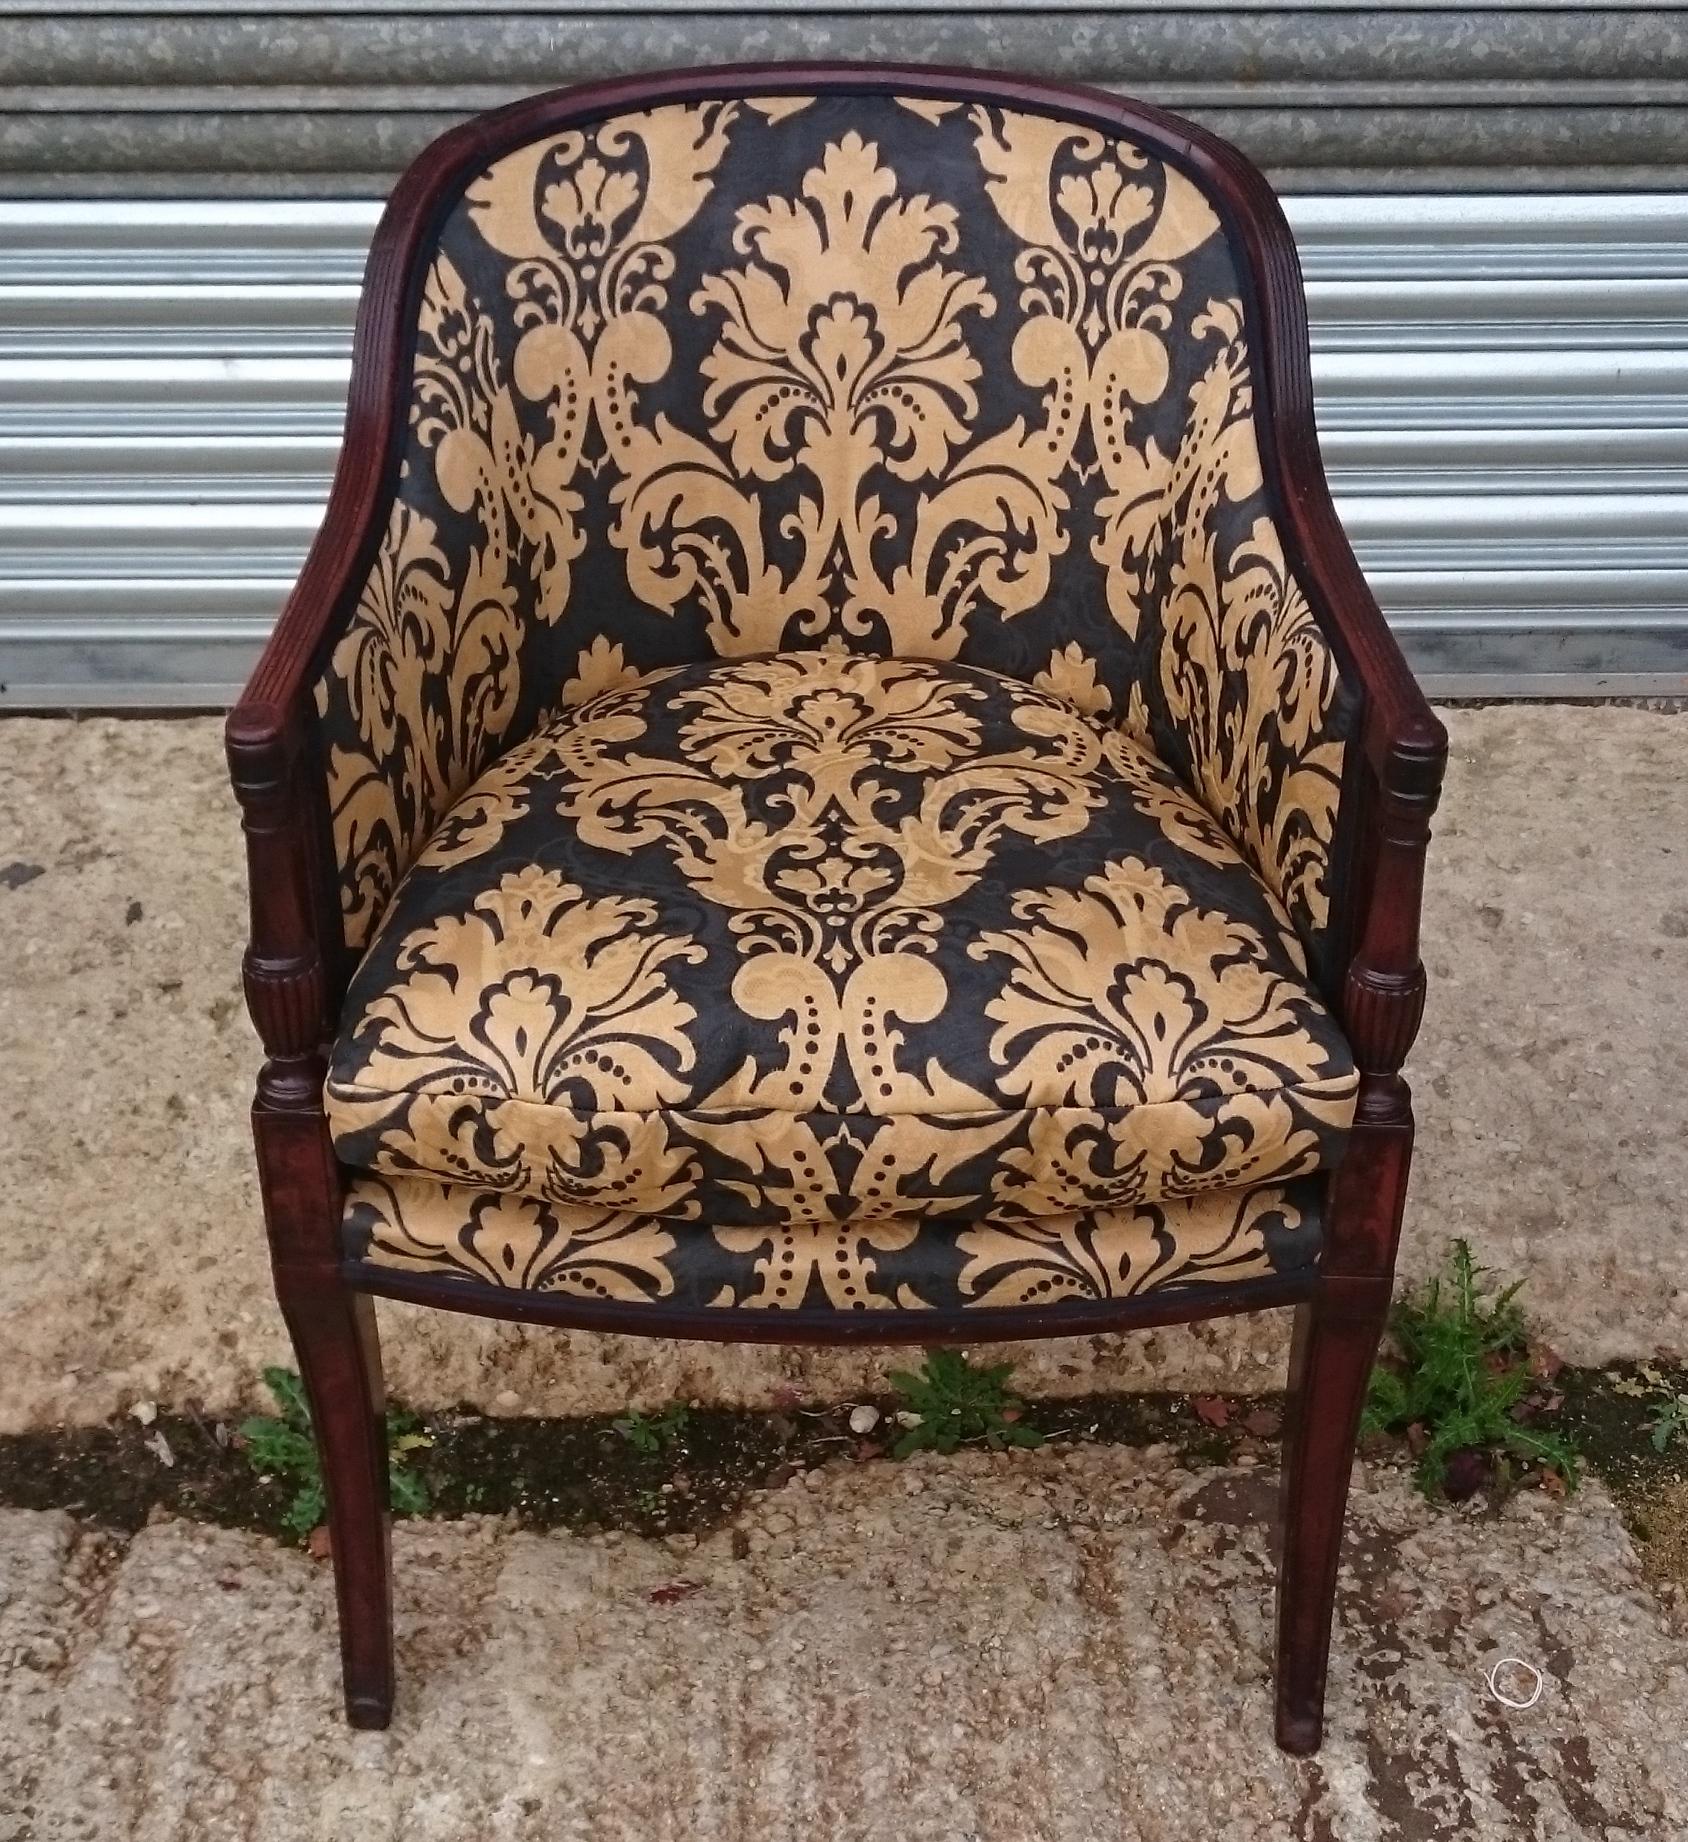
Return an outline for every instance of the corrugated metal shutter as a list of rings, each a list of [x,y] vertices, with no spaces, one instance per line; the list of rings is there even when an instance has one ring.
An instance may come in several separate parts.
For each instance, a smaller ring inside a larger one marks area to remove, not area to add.
[[[919,0],[583,0],[561,9],[551,0],[292,0],[273,10],[225,0],[0,0],[0,196],[378,195],[423,143],[464,114],[548,87],[642,70],[749,59],[958,63],[1121,88],[1190,115],[1241,145],[1281,188],[1308,192],[1683,189],[1688,177],[1688,34],[1678,7],[1536,0],[1403,0],[1368,8],[1346,0]]]
[[[1464,693],[1688,692],[1688,196],[1302,197],[1289,201],[1309,283],[1321,428],[1340,508],[1376,592],[1433,690]],[[369,202],[0,203],[0,700],[12,707],[206,706],[224,702],[241,680],[291,581],[319,517],[338,436],[359,273],[377,207]]]

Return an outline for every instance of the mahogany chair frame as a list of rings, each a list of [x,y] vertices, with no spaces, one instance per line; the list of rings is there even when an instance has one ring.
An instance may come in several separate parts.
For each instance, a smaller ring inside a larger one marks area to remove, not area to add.
[[[1419,1027],[1425,990],[1419,935],[1423,862],[1446,757],[1446,733],[1424,700],[1358,568],[1330,501],[1315,433],[1304,300],[1293,239],[1271,187],[1233,147],[1169,113],[1097,90],[942,68],[828,63],[725,66],[592,84],[534,98],[467,122],[432,145],[400,180],[374,239],[358,318],[345,435],[325,518],[296,586],[226,729],[227,754],[243,817],[251,881],[251,944],[244,961],[245,993],[265,1050],[252,1116],[275,1285],[313,1411],[327,1488],[348,1718],[355,1727],[385,1727],[395,1693],[382,1371],[371,1294],[533,1323],[732,1341],[950,1343],[1147,1327],[1276,1306],[1295,1307],[1283,1460],[1278,1571],[1276,1734],[1284,1750],[1303,1755],[1318,1748],[1344,1512],[1359,1415],[1389,1301],[1415,1128],[1402,1065]],[[1313,1271],[1238,1286],[1206,1285],[1083,1307],[1083,1323],[1046,1308],[932,1322],[924,1313],[867,1314],[799,1328],[762,1313],[697,1313],[514,1292],[502,1297],[401,1270],[347,1272],[340,1245],[344,1183],[323,1114],[326,1056],[353,963],[342,936],[323,767],[317,751],[312,685],[355,604],[387,515],[403,433],[416,302],[436,226],[472,178],[509,147],[623,111],[712,97],[833,91],[961,98],[1061,116],[1127,137],[1196,177],[1217,207],[1240,255],[1254,363],[1262,463],[1287,558],[1360,701],[1339,811],[1332,910],[1335,953],[1323,984],[1361,1070],[1357,1109],[1345,1158],[1328,1183],[1323,1251]]]

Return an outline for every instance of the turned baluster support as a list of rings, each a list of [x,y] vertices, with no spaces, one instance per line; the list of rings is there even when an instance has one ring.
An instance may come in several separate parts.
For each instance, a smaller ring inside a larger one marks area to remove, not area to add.
[[[308,816],[297,790],[300,749],[297,736],[283,724],[257,720],[238,710],[228,725],[226,743],[231,775],[242,815],[249,870],[251,934],[242,969],[247,1004],[264,1048],[252,1115],[260,1162],[273,1257],[279,1264],[311,1266],[337,1260],[337,1249],[317,1231],[329,1210],[338,1221],[339,1183],[323,1120],[324,1045],[331,1031],[330,1002],[308,855],[311,845]]]
[[[1421,1025],[1427,980],[1420,956],[1420,920],[1425,859],[1446,760],[1446,734],[1432,717],[1393,737],[1382,752],[1370,814],[1373,853],[1355,950],[1341,992],[1342,1021],[1361,1076],[1349,1151],[1330,1188],[1326,1273],[1392,1277],[1413,1134],[1411,1092],[1400,1072]]]

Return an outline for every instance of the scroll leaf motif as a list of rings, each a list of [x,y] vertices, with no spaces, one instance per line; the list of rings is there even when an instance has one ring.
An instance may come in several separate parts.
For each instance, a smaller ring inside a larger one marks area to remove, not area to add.
[[[944,264],[958,244],[954,205],[898,196],[898,178],[860,136],[850,132],[803,179],[800,200],[773,198],[739,212],[733,244],[753,262],[705,279],[691,305],[722,314],[721,335],[704,365],[703,411],[737,474],[772,483],[796,470],[805,486],[788,526],[802,553],[790,575],[715,611],[714,644],[722,652],[765,649],[837,624],[852,637],[888,629],[898,650],[912,657],[953,651],[961,639],[956,581],[930,578],[934,548],[959,515],[983,527],[1002,523],[985,488],[1000,460],[977,450],[962,467],[975,484],[918,501],[913,564],[887,581],[878,548],[896,529],[873,484],[876,478],[944,482],[979,413],[979,363],[966,344],[965,318],[996,311],[985,280]],[[982,553],[964,563],[964,575],[982,570]]]
[[[1152,439],[1133,439],[1140,410],[1159,402],[1169,385],[1172,306],[1184,288],[1180,261],[1219,229],[1211,208],[1188,180],[1127,144],[1050,119],[979,108],[972,111],[978,157],[988,176],[985,189],[1003,220],[1025,244],[1015,263],[1027,328],[1059,324],[1071,334],[1062,382],[1092,440],[1105,489],[1095,505],[1101,528],[1092,542],[1096,558],[1106,567],[1110,612],[1130,635],[1139,632],[1145,577],[1139,563],[1174,466]],[[1200,432],[1184,442],[1191,465],[1205,448]]]
[[[1163,1285],[1204,1279],[1231,1282],[1262,1276],[1274,1270],[1263,1227],[1275,1217],[1299,1227],[1303,1214],[1281,1188],[1209,1192],[1193,1198],[1049,1217],[991,1222],[963,1230],[956,1243],[967,1259],[958,1279],[958,1291],[970,1307],[997,1308],[1129,1297]]]
[[[354,721],[331,732],[327,764],[328,795],[341,867],[341,899],[349,940],[360,944],[385,906],[417,840],[422,818],[444,794],[441,753],[417,743],[429,731],[429,676],[436,662],[450,653],[454,596],[449,561],[439,544],[436,525],[400,500],[392,508],[386,534],[352,620],[334,650],[329,673],[317,686],[318,709],[329,715],[331,694],[344,698]]]
[[[1229,574],[1216,581],[1210,547],[1187,548],[1173,577],[1160,656],[1161,684],[1167,710],[1188,738],[1197,789],[1292,912],[1316,929],[1328,919],[1327,873],[1345,745],[1327,724],[1337,689],[1335,664],[1299,589],[1287,572],[1274,525],[1262,517],[1231,553]]]
[[[704,366],[704,413],[740,470],[762,479],[779,478],[794,457],[823,490],[848,482],[852,469],[883,465],[900,477],[917,479],[939,471],[978,413],[978,363],[962,341],[962,318],[970,309],[990,313],[994,306],[982,279],[949,269],[934,259],[956,249],[955,208],[926,198],[898,199],[896,176],[855,133],[829,148],[820,167],[804,176],[801,203],[776,198],[740,210],[733,242],[755,265],[706,279],[693,298],[694,311],[715,305],[725,316],[720,339]],[[844,505],[819,505],[812,515],[833,533],[850,534]]]
[[[687,1031],[696,1013],[674,990],[663,969],[669,962],[701,960],[703,950],[687,937],[657,932],[655,904],[633,898],[590,898],[554,873],[535,869],[507,874],[461,917],[447,917],[406,938],[398,957],[399,980],[368,1006],[353,1036],[359,1063],[355,1080],[330,1082],[327,1110],[336,1133],[379,1128],[397,1166],[474,1178],[483,1184],[612,1205],[632,1187],[679,1204],[687,1156],[672,1146],[648,1110],[681,1100],[694,1053]],[[554,971],[560,939],[570,942],[568,977]],[[408,1094],[399,1124],[391,1121],[394,1093]],[[645,1117],[628,1125],[629,1097]],[[466,1113],[464,1095],[483,1103]]]
[[[509,731],[521,692],[521,652],[529,627],[558,621],[569,605],[573,565],[584,549],[579,478],[598,379],[589,341],[615,314],[634,314],[656,326],[673,260],[663,242],[705,198],[733,111],[717,107],[661,110],[517,149],[469,188],[466,209],[488,243],[512,260],[506,281],[518,334],[506,371],[496,327],[496,304],[476,299],[448,254],[437,254],[420,301],[408,471],[430,469],[441,500],[458,517],[449,557],[438,525],[400,497],[358,609],[316,694],[330,734],[329,777],[347,940],[361,946],[418,848]],[[335,699],[349,706],[351,725],[336,720]],[[528,432],[535,411],[545,433]]]
[[[1070,457],[1074,406],[1056,401],[1052,426],[1028,430],[1024,420],[977,440],[979,362],[967,345],[966,321],[997,310],[985,281],[944,262],[958,247],[955,206],[900,194],[898,179],[871,144],[848,133],[804,177],[797,199],[774,197],[738,210],[732,243],[751,262],[705,278],[690,300],[694,312],[719,312],[722,330],[702,366],[710,443],[658,415],[648,429],[638,419],[638,386],[666,375],[672,357],[667,331],[647,316],[626,314],[601,342],[597,397],[619,471],[615,541],[626,549],[630,583],[648,604],[669,610],[700,597],[714,650],[725,655],[767,650],[835,630],[856,639],[884,631],[902,656],[952,656],[964,641],[966,618],[983,605],[1009,616],[1036,606],[1048,591],[1050,563],[1067,545],[1060,519],[1069,502],[1056,480]],[[771,560],[759,495],[746,484],[795,478],[801,483],[796,506],[782,528],[799,553],[784,571]],[[1030,329],[1017,349],[1017,366],[1032,380],[1055,380],[1072,369],[1050,324]],[[906,562],[894,564],[897,530],[876,479],[934,483],[917,499]]]
[[[791,1309],[803,1303],[817,1280],[828,1305],[837,1310],[917,1308],[924,1302],[913,1291],[896,1298],[874,1287],[874,1254],[907,1249],[922,1231],[919,1219],[908,1217],[852,1225],[846,1232],[835,1222],[793,1224],[774,1229],[717,1227],[713,1236],[727,1252],[754,1255],[755,1288],[741,1294],[730,1292],[720,1301],[760,1309]]]
[[[649,699],[639,690],[596,702],[570,731],[562,812],[588,844],[626,854],[660,840],[690,885],[732,912],[743,949],[794,950],[841,980],[852,966],[886,951],[921,950],[942,909],[979,879],[1000,842],[1014,835],[1052,840],[1080,832],[1100,799],[1092,781],[1102,748],[1095,730],[1029,689],[1013,694],[1013,725],[1022,745],[982,752],[973,707],[986,698],[982,687],[918,664],[795,652],[722,670],[675,700],[683,719],[677,754],[636,752]],[[919,789],[907,802],[887,798],[886,773],[909,774]]]
[[[610,539],[626,552],[629,587],[644,604],[670,612],[694,594],[711,604],[714,629],[741,600],[767,595],[774,580],[764,559],[759,511],[720,456],[661,414],[647,423],[641,415],[641,388],[665,377],[672,362],[672,343],[665,319],[675,264],[670,242],[694,217],[710,194],[738,104],[667,105],[517,151],[487,174],[469,194],[470,213],[486,242],[515,261],[507,281],[537,369],[552,346],[579,351],[579,384],[568,400],[594,422],[617,474],[611,501],[620,509]]]
[[[573,519],[582,502],[571,486],[579,429],[544,454],[523,434],[487,321],[470,302],[455,267],[441,254],[431,271],[420,309],[413,420],[413,467],[431,460],[440,496],[460,518],[467,550],[456,570],[441,547],[439,526],[399,499],[361,601],[317,694],[323,714],[340,686],[357,716],[358,745],[332,744],[329,757],[329,798],[343,870],[342,898],[348,940],[361,945],[419,845],[511,725],[520,692],[520,655],[529,605],[537,595],[538,618],[554,618],[566,603],[569,567],[582,545]],[[547,390],[566,394],[566,375],[547,372]]]
[[[1342,1129],[1352,1115],[1358,1079],[1351,1069],[1334,1074],[1313,1032],[1305,991],[1276,968],[1255,930],[1223,913],[1206,911],[1150,864],[1129,860],[1109,865],[1078,890],[1032,890],[1015,899],[1016,929],[984,933],[968,950],[973,958],[1006,960],[1008,979],[985,1011],[996,1027],[989,1048],[1001,1088],[1034,1106],[1091,1110],[1089,1117],[1057,1125],[1025,1156],[1010,1151],[1006,1161],[1027,1173],[1012,1194],[1028,1215],[1182,1195],[1314,1170],[1321,1154],[1313,1120]],[[1306,1122],[1296,1119],[1280,1095],[1291,1088]]]
[[[516,1290],[565,1294],[600,1301],[644,1302],[673,1293],[670,1262],[678,1244],[674,1224],[612,1210],[559,1208],[522,1195],[452,1189],[427,1180],[363,1177],[354,1182],[347,1215],[350,1237],[365,1242],[362,1254],[376,1264],[449,1275],[457,1279]]]

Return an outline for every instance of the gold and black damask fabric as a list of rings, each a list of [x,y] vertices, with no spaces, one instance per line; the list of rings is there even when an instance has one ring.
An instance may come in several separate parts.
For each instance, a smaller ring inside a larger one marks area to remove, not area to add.
[[[1248,1277],[1302,1260],[1317,1237],[1308,1179],[1339,1157],[1358,1083],[1347,1045],[1310,984],[1303,948],[1283,906],[1172,772],[1125,728],[1083,714],[1061,696],[975,666],[805,650],[661,669],[571,705],[502,757],[450,812],[401,884],[352,984],[326,1092],[341,1161],[382,1178],[354,1191],[354,1253],[520,1284],[672,1286],[693,1302],[832,1303],[973,1302],[1039,1283],[1134,1290],[1183,1277]]]
[[[1050,1217],[973,1221],[904,1216],[864,1221],[794,1222],[761,1228],[723,1227],[543,1201],[527,1196],[410,1179],[363,1175],[351,1183],[345,1219],[346,1249],[353,1266],[378,1279],[382,1268],[473,1286],[523,1291],[597,1306],[652,1305],[668,1311],[773,1310],[797,1320],[845,1312],[900,1310],[935,1315],[1033,1309],[1075,1312],[1160,1290],[1216,1282],[1236,1284],[1298,1273],[1314,1264],[1320,1247],[1321,1184],[1314,1179]]]
[[[408,429],[397,499],[365,589],[317,687],[349,943],[367,943],[401,875],[471,781],[554,713],[640,672],[802,651],[949,662],[1050,691],[1078,714],[1152,746],[1221,822],[1322,964],[1337,794],[1353,712],[1330,649],[1288,568],[1261,475],[1245,286],[1219,215],[1189,176],[1113,135],[1052,117],[983,104],[835,93],[662,105],[514,148],[473,181],[443,222],[421,301]],[[701,974],[680,954],[666,968],[677,991]],[[1109,907],[1112,892],[1073,886],[1069,899]]]

